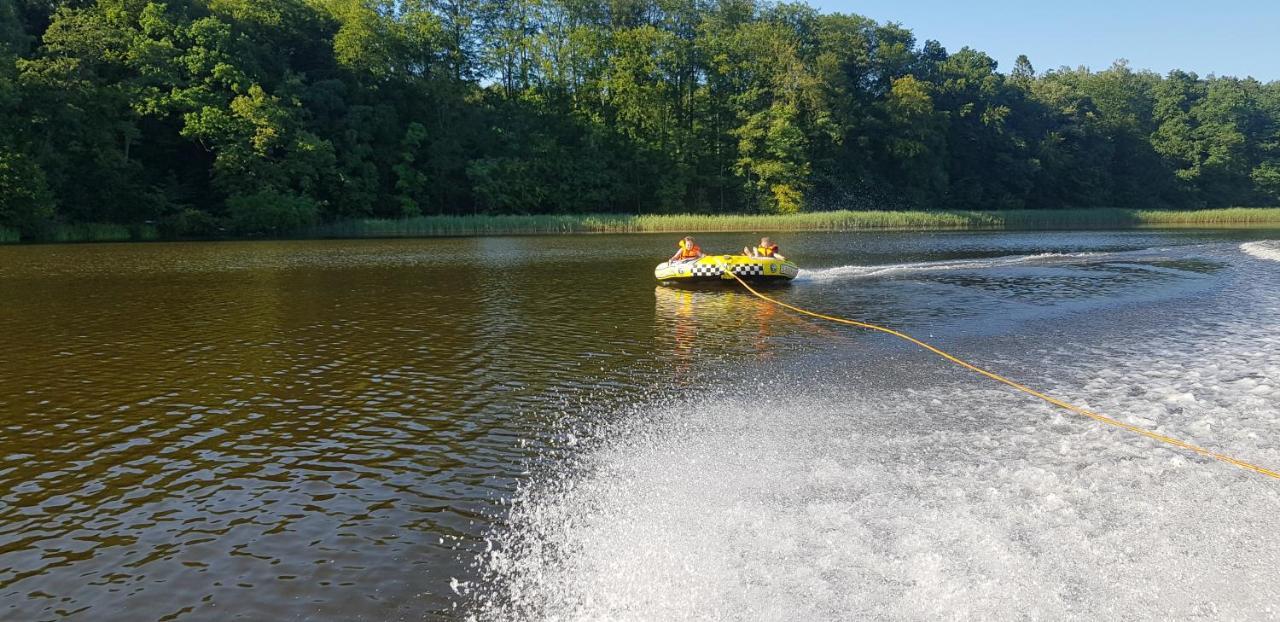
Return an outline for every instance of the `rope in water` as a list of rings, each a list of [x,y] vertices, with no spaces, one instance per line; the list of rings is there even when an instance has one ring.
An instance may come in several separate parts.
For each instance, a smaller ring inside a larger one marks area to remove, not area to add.
[[[800,314],[828,321],[885,333],[912,343],[955,364],[1056,406],[1108,425],[1127,430],[1136,434],[1242,468],[1275,479],[1280,479],[1280,472],[1263,467],[1134,425],[1117,420],[1035,390],[1005,377],[972,364],[905,333],[877,325],[819,313],[779,301],[760,293],[725,265],[724,270],[754,296],[767,302]]]

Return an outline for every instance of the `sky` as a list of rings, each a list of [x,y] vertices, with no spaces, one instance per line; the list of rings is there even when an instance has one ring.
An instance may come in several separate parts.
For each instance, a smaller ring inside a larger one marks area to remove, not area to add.
[[[897,21],[914,32],[919,42],[936,38],[951,52],[967,46],[984,51],[999,62],[1000,71],[1009,72],[1018,54],[1026,54],[1038,72],[1059,67],[1084,65],[1096,70],[1107,69],[1117,58],[1129,59],[1131,67],[1165,73],[1175,68],[1207,75],[1251,76],[1263,81],[1280,80],[1280,0],[1075,0],[1044,2],[1030,0],[806,0],[809,4],[823,11],[861,14],[882,22]]]

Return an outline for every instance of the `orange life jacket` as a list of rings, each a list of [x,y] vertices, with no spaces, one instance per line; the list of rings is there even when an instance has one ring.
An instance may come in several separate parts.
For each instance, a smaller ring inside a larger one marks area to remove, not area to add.
[[[756,250],[758,255],[762,257],[773,257],[778,252],[779,248],[775,243],[769,246],[758,246]]]
[[[699,257],[702,253],[700,248],[696,244],[691,246],[686,247],[682,245],[681,249],[676,257],[679,259],[694,259]]]

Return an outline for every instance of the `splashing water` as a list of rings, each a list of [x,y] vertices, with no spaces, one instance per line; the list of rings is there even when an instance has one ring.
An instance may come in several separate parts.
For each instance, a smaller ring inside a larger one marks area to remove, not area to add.
[[[1275,261],[1280,261],[1280,241],[1257,241],[1241,244],[1240,249],[1246,253],[1257,258]]]
[[[1278,619],[1280,590],[1271,579],[1280,551],[1280,489],[1274,482],[1091,423],[972,378],[941,374],[910,387],[877,382],[878,370],[838,362],[786,382],[740,382],[711,395],[640,406],[603,432],[569,466],[525,488],[481,563],[484,580],[473,610],[477,619],[721,619],[1148,618]],[[1039,387],[1136,424],[1229,452],[1268,466],[1280,466],[1280,447],[1274,442],[1280,417],[1280,288],[1251,288],[1251,271],[1211,304],[1169,304],[1138,317],[1129,309],[1091,315],[1077,326],[1042,326],[1034,347],[998,356],[994,366],[1038,379]],[[937,364],[926,357],[895,351],[894,358],[920,368]],[[1126,325],[1107,333],[1096,326]]]
[[[869,278],[911,273],[957,270],[975,270],[1016,266],[1075,262],[1083,259],[1100,256],[1102,253],[1039,253],[1041,254],[1008,256],[988,259],[963,259],[879,265],[853,265],[813,270],[803,270],[796,279],[800,281],[828,281],[846,279]]]

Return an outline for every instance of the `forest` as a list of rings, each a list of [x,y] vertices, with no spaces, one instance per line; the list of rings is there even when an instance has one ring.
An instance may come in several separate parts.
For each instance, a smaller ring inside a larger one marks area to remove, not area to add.
[[[1118,62],[1105,69],[1059,67],[1038,72],[1024,55],[1005,71],[978,49],[948,50],[900,25],[848,14],[824,14],[805,4],[734,0],[0,0],[0,227],[37,240],[54,227],[76,223],[150,224],[164,236],[271,235],[317,224],[367,218],[396,219],[427,215],[700,214],[780,214],[848,209],[1056,209],[1103,207],[1185,209],[1277,204],[1280,199],[1280,82],[1173,71],[1163,76]]]

